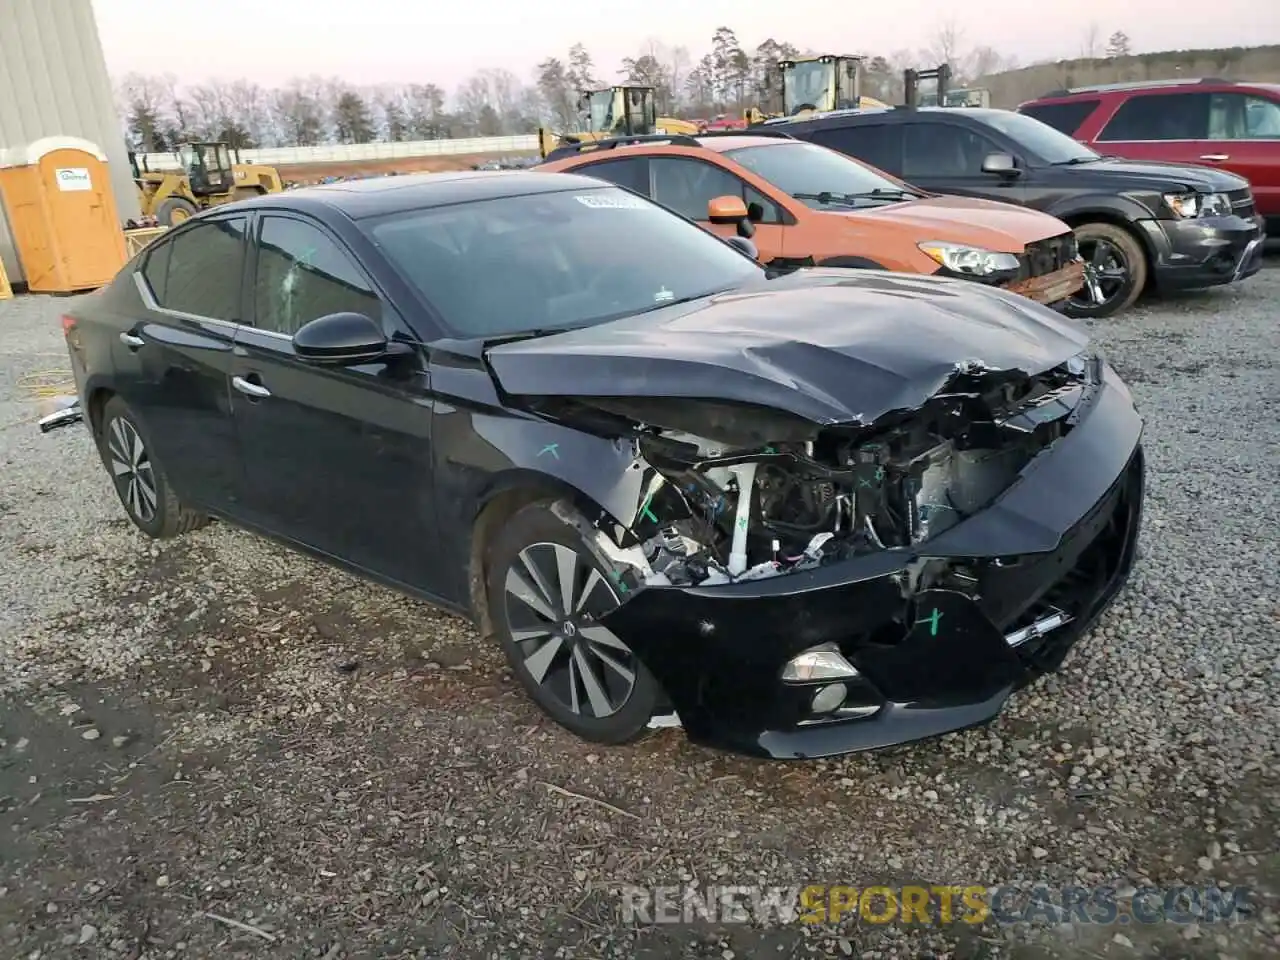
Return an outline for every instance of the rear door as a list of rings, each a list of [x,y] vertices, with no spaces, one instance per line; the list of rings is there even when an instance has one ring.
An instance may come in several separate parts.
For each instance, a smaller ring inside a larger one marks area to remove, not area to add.
[[[134,279],[148,312],[121,334],[114,348],[120,393],[141,418],[158,458],[181,497],[216,512],[239,515],[243,480],[242,467],[231,419],[229,386],[235,330],[242,317],[242,284],[248,220],[244,215],[230,215],[197,221],[153,243]]]
[[[882,123],[878,124],[859,124],[851,126],[820,128],[801,134],[801,138],[837,151],[899,178],[902,173],[902,125]]]
[[[1218,158],[1214,163],[1248,180],[1252,187],[1258,212],[1270,218],[1280,217],[1280,94],[1272,98],[1253,93],[1222,92],[1210,94],[1208,141],[1205,146],[1207,154]]]
[[[386,578],[434,593],[443,561],[436,547],[428,377],[423,356],[347,367],[311,365],[297,358],[290,338],[302,325],[323,315],[348,311],[364,314],[382,323],[387,335],[414,341],[403,321],[344,244],[320,223],[292,214],[266,212],[258,218],[252,281],[252,325],[237,333],[232,385],[232,405],[251,490],[255,521],[267,530]]]
[[[1216,152],[1207,141],[1210,94],[1197,92],[1175,92],[1143,91],[1129,94],[1099,132],[1094,145],[1099,152],[1131,159],[1202,164],[1213,164]]]

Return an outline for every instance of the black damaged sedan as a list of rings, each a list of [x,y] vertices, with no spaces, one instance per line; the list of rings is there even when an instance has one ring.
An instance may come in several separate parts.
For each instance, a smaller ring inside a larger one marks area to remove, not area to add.
[[[222,207],[188,221],[151,245],[97,295],[78,300],[63,322],[85,418],[128,516],[149,537],[172,537],[219,517],[471,618],[501,645],[528,694],[559,723],[593,742],[622,743],[651,726],[680,724],[694,740],[771,758],[817,757],[911,741],[991,720],[1016,688],[1056,666],[1121,588],[1133,564],[1143,496],[1142,424],[1126,388],[1073,322],[1018,296],[961,281],[857,270],[804,270],[774,277],[735,246],[635,195],[592,179],[563,174],[466,172],[339,183]]]

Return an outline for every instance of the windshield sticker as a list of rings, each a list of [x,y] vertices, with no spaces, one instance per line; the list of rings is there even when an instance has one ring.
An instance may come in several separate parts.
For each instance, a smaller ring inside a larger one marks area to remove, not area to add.
[[[654,295],[654,301],[659,303],[669,301],[675,299],[675,294],[671,291],[667,290],[665,286]]]
[[[575,199],[585,206],[595,209],[646,209],[646,203],[640,198],[620,193],[615,195],[576,195]]]

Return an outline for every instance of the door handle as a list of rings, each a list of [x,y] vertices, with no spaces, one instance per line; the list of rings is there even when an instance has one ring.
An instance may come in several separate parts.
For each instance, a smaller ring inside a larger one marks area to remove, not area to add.
[[[1228,154],[1209,154],[1207,155],[1201,155],[1199,159],[1209,161],[1225,161],[1230,159]]]
[[[123,332],[118,335],[121,342],[132,349],[136,349],[145,345],[146,341],[142,338],[128,332]]]
[[[270,392],[266,387],[238,376],[232,377],[232,384],[236,390],[248,396],[255,398],[266,398],[271,396]]]

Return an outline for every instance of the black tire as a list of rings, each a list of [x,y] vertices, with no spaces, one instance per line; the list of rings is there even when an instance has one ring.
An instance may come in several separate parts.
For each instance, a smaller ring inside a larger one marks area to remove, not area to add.
[[[140,420],[120,397],[114,396],[105,404],[96,438],[100,454],[120,501],[131,521],[145,534],[156,539],[172,538],[204,526],[210,521],[208,516],[188,508],[177,498],[160,463],[153,456],[148,435]]]
[[[196,215],[199,211],[197,206],[186,198],[173,196],[166,199],[161,203],[156,213],[157,221],[162,226],[171,227]]]
[[[642,735],[662,696],[658,682],[628,647],[595,620],[619,604],[608,566],[575,528],[553,513],[551,499],[524,506],[501,527],[487,546],[485,565],[489,616],[496,636],[517,678],[535,702],[558,723],[585,740],[605,744],[625,743]],[[572,558],[570,604],[579,608],[565,617],[560,584]],[[532,597],[533,602],[523,601],[517,593]]]
[[[1110,223],[1094,222],[1077,226],[1074,231],[1088,270],[1094,273],[1097,291],[1092,291],[1090,282],[1066,302],[1065,314],[1080,319],[1100,319],[1112,316],[1131,307],[1147,286],[1148,264],[1141,242],[1128,230]]]

